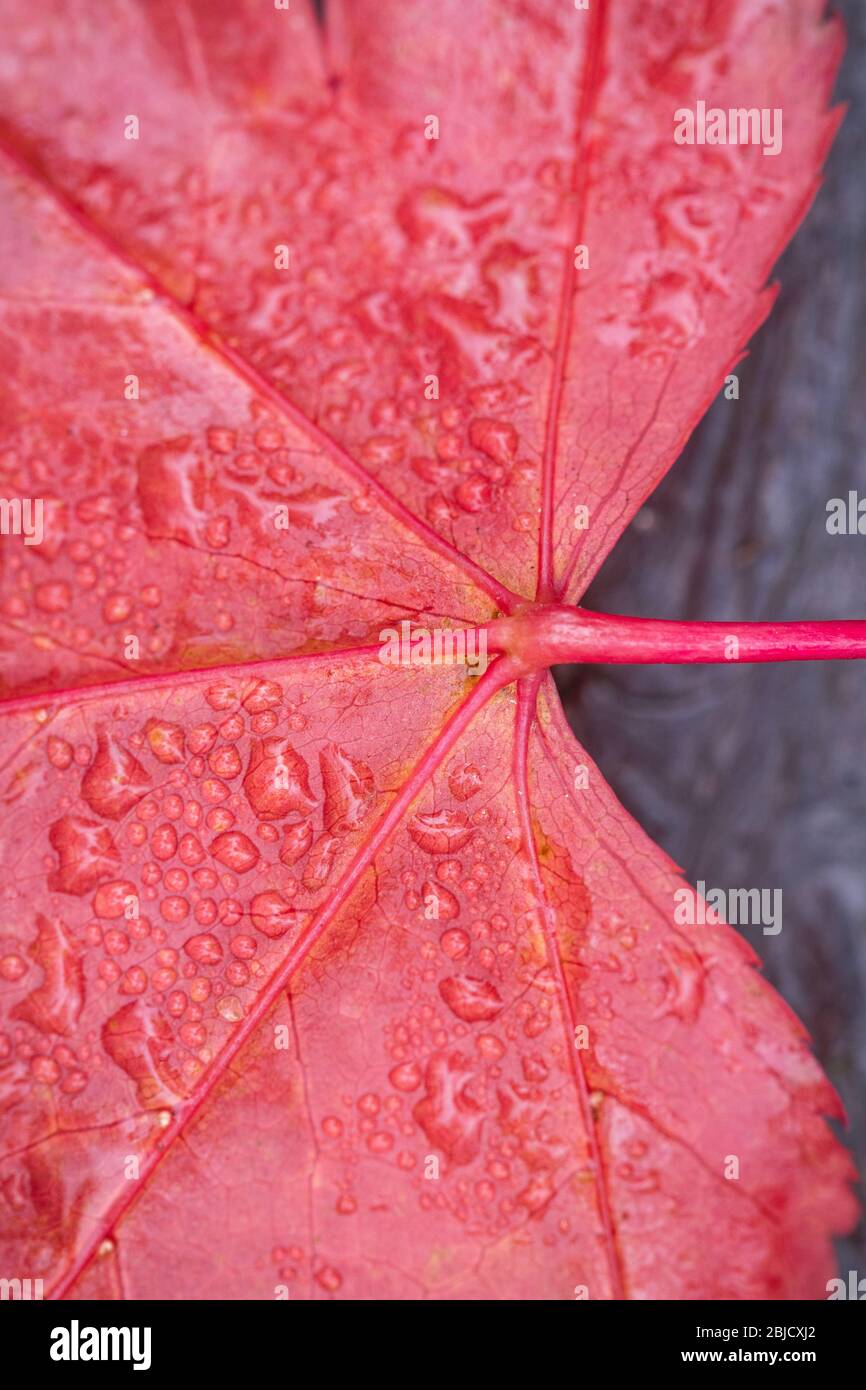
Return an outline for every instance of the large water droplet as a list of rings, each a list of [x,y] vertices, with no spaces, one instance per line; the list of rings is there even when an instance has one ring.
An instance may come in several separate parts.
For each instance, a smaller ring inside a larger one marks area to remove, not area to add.
[[[85,986],[83,964],[69,930],[62,921],[39,914],[37,918],[37,938],[28,949],[29,956],[43,971],[42,983],[13,1008],[11,1016],[30,1024],[41,1032],[66,1036],[73,1033],[85,1001]]]
[[[409,824],[409,832],[414,841],[423,849],[432,854],[443,854],[457,851],[466,845],[473,835],[473,829],[468,823],[468,817],[464,812],[445,809],[428,813],[418,813]]]
[[[493,983],[469,976],[453,976],[440,981],[439,991],[444,1001],[456,1016],[466,1022],[490,1021],[496,1018],[505,1005]]]
[[[452,1164],[461,1165],[471,1162],[479,1153],[482,1139],[483,1110],[468,1090],[473,1074],[460,1055],[438,1052],[429,1059],[425,1078],[426,1094],[413,1108],[413,1115],[432,1145],[442,1151]]]
[[[98,734],[96,755],[82,779],[81,794],[93,811],[111,819],[120,819],[129,813],[142,798],[151,781],[149,774],[129,751],[101,730]]]
[[[253,741],[248,768],[243,784],[244,791],[252,808],[261,820],[282,819],[293,812],[305,816],[314,809],[316,802],[309,785],[309,775],[306,762],[293,748],[288,740],[280,737],[268,737]]]

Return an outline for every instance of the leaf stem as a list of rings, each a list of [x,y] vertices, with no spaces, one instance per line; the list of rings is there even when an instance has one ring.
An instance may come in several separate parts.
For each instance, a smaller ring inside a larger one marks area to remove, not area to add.
[[[506,652],[524,674],[557,664],[581,662],[606,663],[723,663],[866,658],[866,621],[742,622],[697,622],[648,619],[601,613],[564,605],[534,605],[488,624],[487,639],[491,649]]]

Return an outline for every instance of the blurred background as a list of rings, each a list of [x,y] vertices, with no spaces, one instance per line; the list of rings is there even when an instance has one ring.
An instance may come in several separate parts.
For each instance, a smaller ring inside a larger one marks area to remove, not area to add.
[[[866,662],[764,666],[563,668],[555,673],[570,722],[625,806],[683,869],[688,880],[716,887],[782,888],[784,928],[775,938],[744,928],[772,982],[809,1028],[817,1055],[841,1096],[850,1121],[842,1140],[852,1148],[860,1173],[866,1172]],[[739,368],[740,400],[718,399],[668,477],[627,531],[584,599],[587,607],[649,617],[756,620],[866,618],[866,537],[827,535],[826,502],[853,489],[866,497],[866,6],[862,0],[838,0],[848,31],[848,48],[836,96],[850,107],[829,158],[824,184],[806,221],[774,272],[782,293]],[[839,1244],[840,1268],[866,1274],[866,1228],[863,1221],[852,1239]]]

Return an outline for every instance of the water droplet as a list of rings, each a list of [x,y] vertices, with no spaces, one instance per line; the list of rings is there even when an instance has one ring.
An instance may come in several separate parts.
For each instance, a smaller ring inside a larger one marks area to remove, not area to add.
[[[248,768],[243,784],[244,792],[254,812],[261,820],[282,819],[293,812],[305,816],[317,806],[309,785],[309,774],[306,762],[293,748],[287,739],[278,736],[253,741]]]
[[[150,838],[150,847],[155,859],[162,861],[168,861],[176,854],[178,846],[178,838],[174,827],[168,823],[164,823],[152,831]]]
[[[190,908],[189,902],[185,897],[178,895],[169,895],[160,902],[160,914],[165,921],[174,924],[184,921],[189,914]]]
[[[524,1077],[529,1082],[538,1084],[546,1080],[549,1073],[548,1065],[538,1053],[523,1057],[521,1064]]]
[[[210,723],[193,727],[188,734],[189,748],[193,754],[202,755],[207,753],[213,745],[218,735],[216,727]]]
[[[133,966],[123,976],[118,987],[120,993],[127,996],[132,995],[141,995],[146,991],[148,983],[147,974],[141,966]]]
[[[235,995],[225,995],[217,1001],[216,1009],[218,1014],[227,1022],[234,1023],[241,1021],[245,1015],[245,1011],[240,1000]]]
[[[313,834],[313,826],[311,820],[306,820],[283,828],[284,841],[280,853],[280,861],[287,866],[292,866],[306,854],[312,844]]]
[[[429,1059],[425,1077],[426,1095],[414,1106],[413,1115],[431,1144],[442,1151],[452,1164],[461,1165],[471,1162],[480,1152],[484,1111],[468,1090],[473,1075],[459,1054],[448,1055],[438,1052]]]
[[[259,851],[247,835],[238,831],[230,831],[220,835],[211,843],[210,850],[213,857],[234,873],[243,874],[255,867],[259,860]]]
[[[21,956],[9,954],[0,959],[0,977],[9,982],[15,983],[25,975],[29,967]]]
[[[506,1047],[500,1038],[492,1034],[480,1034],[475,1042],[479,1052],[486,1060],[497,1061],[505,1055]]]
[[[287,519],[293,526],[319,530],[324,530],[332,519],[338,507],[343,500],[341,495],[320,484],[315,484],[303,491],[283,497]]]
[[[254,442],[257,448],[263,452],[272,452],[283,448],[285,441],[283,433],[278,427],[271,425],[264,425],[257,430],[254,438]]]
[[[171,1026],[163,1014],[139,998],[123,1007],[104,1023],[101,1036],[105,1052],[135,1083],[138,1100],[143,1106],[153,1108],[165,1102],[167,1091],[171,1097],[188,1095],[188,1088],[179,1069],[171,1064],[173,1040]]]
[[[305,929],[312,917],[312,912],[293,909],[282,894],[273,889],[254,896],[250,908],[252,924],[266,936],[273,939],[280,938],[288,932],[298,935]]]
[[[528,1184],[518,1195],[517,1200],[528,1209],[533,1217],[539,1217],[549,1204],[555,1194],[555,1190],[551,1175],[545,1171],[533,1175]]]
[[[66,740],[53,736],[49,736],[46,747],[48,761],[59,770],[66,770],[71,764],[73,760],[73,748]]]
[[[222,946],[218,939],[210,934],[205,933],[192,936],[185,941],[183,948],[186,954],[196,963],[204,965],[217,965],[222,959],[224,954]]]
[[[178,843],[177,851],[179,857],[186,866],[193,867],[201,863],[205,856],[204,848],[196,835],[188,832],[183,835]]]
[[[72,600],[72,592],[69,585],[61,581],[52,581],[38,585],[34,591],[34,604],[41,612],[50,613],[61,613],[68,609]]]
[[[129,881],[117,880],[102,885],[97,889],[92,901],[92,909],[95,916],[105,920],[115,920],[124,916],[128,900],[131,896],[137,900],[138,892],[136,885]]]
[[[235,432],[228,427],[212,426],[206,432],[207,445],[211,451],[220,454],[230,454],[234,452],[237,440]]]
[[[495,462],[504,465],[508,464],[516,454],[519,436],[513,426],[506,422],[492,419],[478,418],[471,422],[469,429],[469,438],[473,447],[484,453]]]
[[[342,1276],[338,1270],[332,1266],[326,1265],[319,1269],[315,1275],[316,1281],[325,1291],[333,1293],[337,1292],[342,1285],[343,1281]]]
[[[497,1017],[505,1006],[495,986],[489,982],[469,976],[454,976],[442,980],[439,985],[439,991],[446,1004],[456,1016],[465,1022],[491,1021]]]
[[[493,493],[490,483],[479,474],[472,474],[468,479],[458,485],[454,492],[454,499],[462,509],[471,514],[476,514],[482,511],[490,505],[493,499]]]
[[[256,715],[271,711],[282,702],[282,689],[277,683],[269,680],[258,679],[254,683],[252,689],[242,699],[243,706],[249,713]]]
[[[412,838],[419,847],[432,854],[454,853],[466,845],[474,833],[464,812],[445,809],[428,813],[418,813],[409,824],[409,832]]]
[[[401,463],[406,448],[399,438],[386,435],[378,435],[370,438],[363,444],[361,452],[363,461],[375,469],[387,465]]]
[[[96,755],[82,779],[81,794],[96,814],[112,819],[120,819],[128,814],[142,798],[145,789],[151,782],[150,776],[132,754],[101,730],[98,734]]]
[[[389,1080],[396,1089],[405,1092],[410,1092],[416,1089],[422,1082],[422,1071],[417,1062],[411,1061],[398,1064],[389,1074]]]
[[[454,960],[462,959],[469,953],[471,945],[470,936],[460,928],[451,928],[443,933],[440,939],[440,946],[446,956]]]
[[[73,1033],[85,1001],[85,986],[83,964],[69,930],[61,920],[37,914],[37,939],[28,949],[28,955],[43,971],[42,983],[12,1008],[11,1016],[29,1024],[43,1033],[69,1035]]]
[[[184,762],[184,731],[180,725],[161,720],[150,719],[145,726],[145,734],[152,753],[163,764],[176,764]]]
[[[353,829],[360,825],[365,815],[374,792],[373,776],[369,767],[361,761],[352,757],[336,744],[331,743],[324,746],[320,752],[320,762],[325,798],[324,821],[326,830],[332,833],[339,833],[347,829]]]
[[[30,1064],[30,1072],[36,1082],[45,1085],[53,1085],[61,1077],[61,1070],[54,1058],[41,1054],[32,1057]]]
[[[213,773],[222,778],[234,778],[240,773],[242,766],[238,750],[230,744],[210,752],[208,759],[208,765]]]
[[[312,848],[302,876],[302,884],[312,892],[322,888],[327,881],[332,871],[339,843],[338,837],[328,834],[324,834],[317,839]]]
[[[656,1012],[656,1017],[672,1015],[687,1023],[693,1023],[701,1009],[703,998],[705,969],[698,955],[683,945],[672,943],[660,948],[664,963],[663,976],[664,999]]]
[[[102,609],[102,615],[106,623],[114,624],[128,620],[133,610],[133,601],[128,595],[118,594],[112,594],[106,599]]]
[[[482,785],[482,778],[479,770],[474,764],[465,764],[451,770],[448,779],[449,790],[458,801],[467,801],[480,790]]]
[[[233,683],[227,680],[214,683],[205,690],[205,698],[213,710],[224,710],[232,708],[238,701],[238,694]]]
[[[450,920],[459,916],[460,906],[456,897],[439,883],[432,880],[426,880],[422,885],[422,893],[425,909],[431,920]]]

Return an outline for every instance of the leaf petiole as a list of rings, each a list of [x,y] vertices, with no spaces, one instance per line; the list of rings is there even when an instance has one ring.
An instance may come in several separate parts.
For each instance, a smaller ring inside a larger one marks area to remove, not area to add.
[[[866,658],[866,620],[782,622],[734,622],[658,620],[599,613],[565,605],[530,605],[513,614],[491,622],[486,629],[489,649],[505,653],[522,675],[556,664],[580,662],[607,663],[693,663],[754,662]]]

